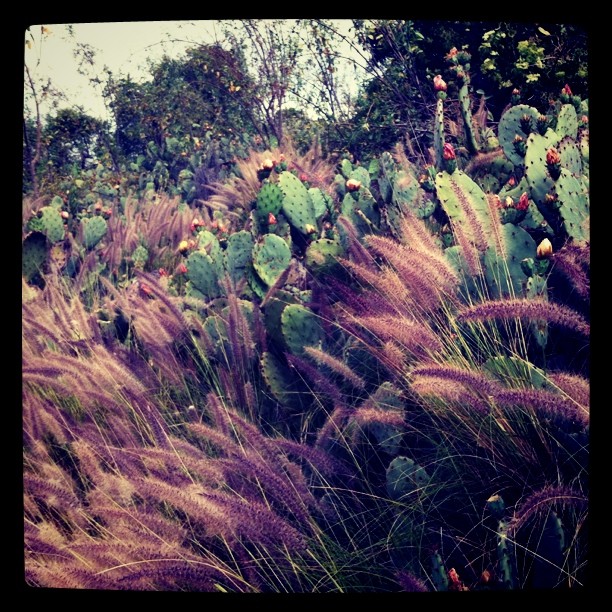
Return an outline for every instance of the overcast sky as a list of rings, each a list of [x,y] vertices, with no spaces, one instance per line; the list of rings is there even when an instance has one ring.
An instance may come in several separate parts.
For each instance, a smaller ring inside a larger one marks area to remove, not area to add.
[[[147,75],[146,71],[147,59],[160,59],[165,52],[174,57],[181,56],[186,49],[200,43],[213,41],[221,35],[218,21],[213,20],[197,21],[162,21],[87,23],[73,24],[74,38],[70,38],[66,24],[41,24],[31,26],[25,33],[25,39],[31,43],[25,47],[25,62],[37,82],[50,77],[55,87],[68,95],[71,101],[82,105],[86,113],[105,118],[105,108],[100,92],[93,88],[86,77],[79,75],[73,53],[76,40],[91,45],[96,52],[96,67],[100,70],[106,65],[114,75],[129,75],[136,79]],[[352,23],[348,20],[334,20],[348,28]],[[49,31],[41,36],[41,25]],[[43,117],[50,107],[42,107]]]

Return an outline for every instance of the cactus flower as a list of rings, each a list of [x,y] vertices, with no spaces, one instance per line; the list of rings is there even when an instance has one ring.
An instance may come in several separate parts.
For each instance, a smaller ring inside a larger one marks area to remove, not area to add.
[[[351,178],[346,181],[346,187],[349,192],[353,192],[359,190],[361,186],[361,182],[355,179]]]
[[[190,248],[189,242],[186,240],[181,240],[178,246],[178,250],[181,254],[185,254]]]
[[[556,181],[560,177],[561,171],[561,158],[559,153],[556,148],[552,147],[547,150],[546,157],[546,162],[548,170],[552,179]]]
[[[516,209],[520,211],[524,211],[528,209],[529,205],[529,201],[528,197],[527,192],[523,192],[520,197],[518,202],[516,205]]]
[[[179,274],[187,274],[188,270],[186,265],[184,263],[180,263],[177,267],[176,269],[176,273]]]
[[[443,147],[443,159],[449,161],[447,160],[452,160],[456,159],[456,155],[453,146],[449,143],[445,143]]]
[[[536,254],[539,259],[546,259],[550,257],[553,253],[553,249],[552,244],[548,238],[544,238],[537,247]]]
[[[447,91],[447,85],[440,74],[437,74],[433,79],[434,90],[437,91]]]
[[[316,228],[314,225],[310,224],[307,224],[304,226],[306,231],[308,234],[312,234],[316,232]]]
[[[306,182],[308,180],[308,176],[304,173],[301,173],[299,178],[302,182]]]
[[[573,96],[572,91],[569,85],[567,84],[566,83],[562,90],[562,93],[568,96]]]
[[[559,152],[553,147],[552,147],[547,150],[546,157],[546,163],[550,165],[554,165],[559,164],[561,160]]]
[[[62,211],[61,213],[61,217],[64,219],[69,219],[70,215],[68,212],[69,211]]]
[[[262,164],[261,169],[265,171],[271,171],[274,167],[275,165],[274,160],[270,159],[271,158],[267,158],[263,160]]]
[[[276,218],[272,212],[269,212],[268,217],[268,224],[271,225],[276,225],[278,222]]]
[[[167,271],[163,268],[159,268],[158,273],[160,277],[169,277],[169,275]]]
[[[449,52],[446,56],[446,60],[450,60],[457,56],[458,52],[458,50],[456,47],[452,47]]]

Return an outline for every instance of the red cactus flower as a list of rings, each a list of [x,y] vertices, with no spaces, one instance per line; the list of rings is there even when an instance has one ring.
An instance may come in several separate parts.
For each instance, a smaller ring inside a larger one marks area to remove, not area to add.
[[[520,211],[522,211],[526,210],[529,206],[529,201],[528,197],[527,192],[523,192],[520,197],[518,202],[516,205],[516,209]]]
[[[306,182],[308,180],[308,176],[304,173],[301,173],[299,178],[302,182]]]
[[[546,157],[546,163],[549,165],[555,165],[560,164],[561,160],[559,152],[553,146],[547,150]]]
[[[163,268],[159,268],[158,273],[160,277],[169,277],[169,273]]]
[[[447,85],[440,74],[437,74],[433,79],[434,90],[439,91],[447,91]]]
[[[567,84],[566,83],[562,90],[562,93],[568,96],[573,96],[570,86]]]
[[[443,159],[446,160],[451,160],[456,159],[456,155],[453,146],[449,143],[445,143],[443,147]]]

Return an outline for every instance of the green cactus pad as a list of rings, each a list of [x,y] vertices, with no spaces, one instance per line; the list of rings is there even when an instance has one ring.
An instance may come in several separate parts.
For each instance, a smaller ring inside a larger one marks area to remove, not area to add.
[[[393,499],[398,500],[426,486],[430,483],[431,478],[427,471],[410,458],[405,456],[398,456],[391,462],[386,471],[386,489],[389,496]]]
[[[28,283],[38,274],[42,271],[49,252],[49,243],[45,235],[37,230],[28,234],[22,244],[22,275]]]
[[[523,104],[519,104],[511,107],[505,112],[501,116],[498,127],[498,134],[499,142],[507,158],[516,166],[522,166],[524,160],[516,151],[514,145],[514,139],[517,134],[526,140],[529,135],[521,128],[521,119],[524,115],[528,115],[532,120],[533,129],[535,129],[536,121],[540,114],[536,108]]]
[[[82,220],[83,239],[84,246],[88,249],[92,249],[100,242],[107,232],[107,224],[104,218],[98,216],[86,218]]]
[[[338,241],[324,238],[314,241],[308,245],[305,255],[304,263],[309,270],[315,275],[324,274],[334,274],[339,267],[338,258],[344,254],[344,250]]]
[[[349,174],[347,178],[356,180],[361,183],[362,188],[370,188],[371,184],[371,179],[369,171],[365,167],[359,166],[353,169]]]
[[[64,203],[63,199],[59,196],[55,195],[57,196],[54,196],[50,204],[51,207],[56,209],[60,212],[62,208],[64,204]]]
[[[307,190],[313,203],[314,210],[316,219],[319,220],[329,212],[331,212],[333,204],[330,196],[322,191],[318,188],[313,187]]]
[[[304,390],[298,378],[292,374],[291,369],[279,359],[269,352],[264,352],[261,357],[260,364],[262,376],[270,392],[275,400],[284,408],[288,410],[300,409],[301,404],[300,398]]]
[[[264,324],[269,338],[275,342],[281,348],[285,349],[284,337],[282,333],[282,324],[281,317],[283,309],[289,304],[299,304],[299,298],[290,292],[281,289],[275,293],[273,297],[268,300],[264,308]]]
[[[462,171],[458,170],[451,174],[445,171],[437,173],[435,182],[437,195],[442,207],[449,218],[452,226],[461,225],[466,237],[471,241],[477,244],[477,237],[470,222],[470,216],[481,225],[483,235],[490,245],[494,245],[494,220],[490,212],[489,206],[486,195],[474,180]]]
[[[500,253],[496,247],[488,247],[485,253],[484,260],[485,277],[489,293],[489,297],[494,298],[513,296],[520,297],[524,296],[524,287],[526,280],[521,264],[523,259],[536,257],[536,243],[527,231],[512,224],[504,224],[498,230],[502,245],[502,249]]]
[[[317,222],[314,205],[306,187],[295,175],[287,171],[280,172],[278,183],[284,195],[282,209],[290,224],[306,236],[310,234],[309,228],[316,228]]]
[[[52,244],[64,240],[65,234],[64,222],[58,209],[51,206],[45,206],[38,210],[38,216],[31,219],[28,224],[29,231],[39,231],[45,234],[47,238]]]
[[[583,172],[582,155],[576,141],[568,137],[560,139],[557,148],[561,158],[561,166],[567,169],[572,174],[577,177],[581,176]]]
[[[393,411],[403,415],[405,404],[401,396],[401,391],[394,386],[389,382],[383,382],[369,397],[366,401],[366,405],[385,410]],[[367,428],[382,450],[386,452],[390,455],[395,455],[400,451],[402,438],[402,429],[395,425],[390,425],[377,422],[368,425]]]
[[[229,236],[228,240],[227,247],[224,253],[224,266],[232,281],[236,282],[245,277],[247,267],[251,266],[252,260],[252,252],[254,244],[254,240],[251,234],[245,230],[241,230]]]
[[[283,310],[281,316],[281,324],[283,337],[288,348],[292,353],[299,356],[304,353],[304,347],[309,346],[320,346],[324,338],[324,331],[317,316],[310,310],[298,304],[289,304]]]
[[[215,268],[216,274],[219,279],[224,275],[224,254],[218,238],[213,233],[205,229],[198,232],[197,243],[197,249],[209,255]]]
[[[353,166],[349,159],[345,159],[347,158],[341,160],[340,165],[340,170],[344,178],[344,179],[348,179],[350,177],[351,173],[353,170]]]
[[[258,217],[261,223],[267,224],[269,214],[278,215],[281,209],[283,201],[283,193],[280,187],[275,183],[264,183],[261,188],[257,196],[256,205],[256,209]]]
[[[219,286],[219,278],[217,272],[217,267],[211,257],[203,251],[195,251],[186,259],[187,275],[189,280],[195,288],[203,295],[207,301],[220,296],[222,292]]]
[[[528,277],[525,287],[525,296],[529,298],[536,298],[548,300],[548,290],[546,278],[538,275]],[[548,325],[546,320],[535,320],[530,323],[530,328],[537,344],[543,349],[546,347],[548,336]]]
[[[268,286],[272,286],[278,278],[287,268],[291,261],[291,251],[285,240],[278,236],[273,234],[266,234],[253,248],[253,265],[260,279]]]
[[[578,119],[575,108],[572,104],[563,104],[560,109],[555,128],[555,131],[560,138],[568,137],[574,140],[576,139],[578,131]]]

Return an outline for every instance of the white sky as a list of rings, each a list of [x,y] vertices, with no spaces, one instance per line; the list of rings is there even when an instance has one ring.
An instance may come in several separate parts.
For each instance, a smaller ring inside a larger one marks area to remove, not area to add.
[[[197,21],[162,21],[83,23],[73,24],[74,40],[69,37],[66,24],[43,24],[51,32],[41,37],[41,24],[31,26],[25,33],[25,38],[33,43],[31,47],[25,46],[25,61],[38,83],[50,76],[54,86],[68,96],[70,100],[83,106],[86,113],[105,118],[106,112],[101,92],[94,89],[86,77],[79,75],[73,53],[76,40],[89,44],[96,50],[95,62],[99,72],[106,65],[115,76],[128,74],[135,79],[147,76],[146,67],[148,59],[158,60],[166,53],[174,57],[180,57],[186,49],[200,43],[214,41],[217,34],[221,37],[218,20]],[[333,20],[345,30],[351,25],[351,20]],[[51,109],[45,104],[41,109],[43,116]]]

